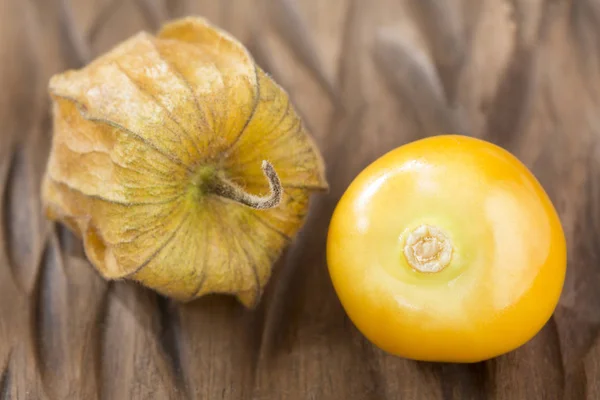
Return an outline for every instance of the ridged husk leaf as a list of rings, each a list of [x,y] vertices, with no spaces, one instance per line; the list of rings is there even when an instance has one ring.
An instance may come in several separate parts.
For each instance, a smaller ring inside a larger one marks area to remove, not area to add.
[[[132,279],[166,296],[185,301],[210,293],[232,293],[249,308],[256,304],[271,274],[272,265],[303,223],[311,192],[327,188],[321,156],[285,92],[257,66],[249,53],[236,39],[199,18],[187,18],[167,23],[156,36],[141,32],[79,70],[67,71],[52,77],[49,86],[53,107],[54,137],[43,185],[43,203],[47,216],[66,225],[82,238],[87,257],[105,279]],[[220,174],[255,196],[269,194],[269,184],[260,168],[263,160],[270,162],[280,178],[283,194],[280,204],[272,209],[258,210],[210,192],[204,184],[207,176]]]

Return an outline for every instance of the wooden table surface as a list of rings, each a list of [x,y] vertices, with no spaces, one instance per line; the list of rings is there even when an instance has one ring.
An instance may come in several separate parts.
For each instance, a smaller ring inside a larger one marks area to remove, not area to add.
[[[600,399],[600,245],[600,1],[594,0],[135,0],[0,0],[0,399],[300,399],[304,400],[471,399]],[[248,312],[231,297],[212,296],[181,306],[130,283],[105,283],[86,261],[79,242],[60,226],[46,222],[41,211],[39,187],[52,135],[47,84],[51,74],[82,65],[139,30],[155,31],[164,20],[196,13],[227,29],[247,45],[259,64],[287,89],[326,158],[330,192],[314,197],[308,223],[278,263],[259,308]],[[420,363],[389,356],[368,343],[349,322],[334,293],[325,266],[324,247],[329,217],[344,188],[362,168],[391,148],[421,137],[448,132],[483,137],[508,149],[530,167],[547,190],[560,214],[568,240],[568,273],[561,301],[552,319],[534,339],[516,351],[487,362],[469,365]]]

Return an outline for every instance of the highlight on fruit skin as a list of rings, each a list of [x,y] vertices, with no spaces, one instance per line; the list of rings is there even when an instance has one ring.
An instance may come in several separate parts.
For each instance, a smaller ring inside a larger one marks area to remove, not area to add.
[[[533,338],[551,318],[561,296],[567,265],[566,240],[558,214],[542,186],[522,162],[503,148],[483,140],[461,135],[437,135],[405,144],[381,156],[357,175],[337,204],[330,223],[327,241],[327,264],[334,288],[344,309],[358,330],[376,346],[394,355],[415,360],[439,362],[479,362],[513,351]]]
[[[201,18],[189,17],[165,24],[156,36],[142,32],[124,41],[80,70],[70,70],[52,77],[48,86],[52,101],[54,137],[42,185],[42,200],[47,217],[64,224],[83,240],[86,256],[105,279],[130,279],[174,299],[186,301],[211,293],[231,293],[249,308],[256,305],[271,274],[272,265],[303,224],[311,193],[328,189],[322,157],[286,94],[254,61],[243,45],[234,38]]]

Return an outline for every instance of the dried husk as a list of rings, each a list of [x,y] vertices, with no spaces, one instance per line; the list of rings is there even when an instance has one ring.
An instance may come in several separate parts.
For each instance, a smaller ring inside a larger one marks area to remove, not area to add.
[[[82,238],[87,257],[105,279],[131,279],[174,299],[186,301],[211,293],[232,293],[248,308],[256,305],[271,274],[273,263],[303,224],[311,192],[328,188],[321,156],[284,90],[259,68],[242,44],[203,19],[191,17],[167,23],[156,36],[141,32],[79,70],[67,71],[52,78],[49,85],[53,106],[54,136],[42,190],[44,208],[48,218],[61,222]],[[241,203],[216,190],[222,182],[253,198],[270,195],[273,182],[265,177],[264,159],[274,168],[282,188],[281,201],[267,209]]]

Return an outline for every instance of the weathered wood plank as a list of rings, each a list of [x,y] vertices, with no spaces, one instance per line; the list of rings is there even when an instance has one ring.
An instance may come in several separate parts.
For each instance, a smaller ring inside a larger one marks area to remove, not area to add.
[[[600,242],[600,118],[600,3],[595,0],[576,1],[378,0],[369,3],[359,0],[230,0],[216,1],[169,0],[0,0],[0,307],[0,399],[148,399],[418,399],[597,399],[600,392]],[[140,29],[154,30],[166,19],[199,13],[232,32],[249,47],[260,65],[287,89],[325,155],[331,192],[316,197],[304,229],[279,262],[258,310],[246,310],[231,298],[216,295],[180,306],[136,285],[104,282],[85,261],[79,242],[61,227],[47,223],[40,213],[39,186],[52,135],[46,84],[52,73],[79,66]],[[465,365],[419,363],[392,357],[371,346],[349,322],[333,291],[325,265],[325,241],[329,216],[347,185],[364,166],[391,148],[420,137],[453,131],[486,138],[509,149],[531,168],[547,190],[561,215],[568,241],[569,267],[564,292],[554,317],[534,339],[515,352],[484,363]]]

